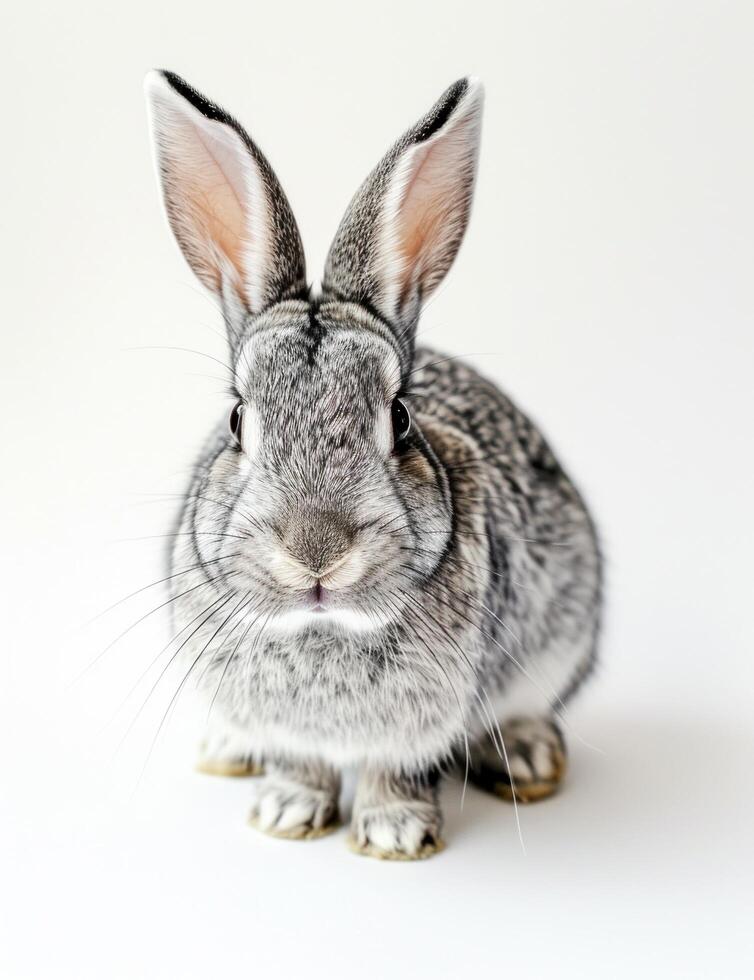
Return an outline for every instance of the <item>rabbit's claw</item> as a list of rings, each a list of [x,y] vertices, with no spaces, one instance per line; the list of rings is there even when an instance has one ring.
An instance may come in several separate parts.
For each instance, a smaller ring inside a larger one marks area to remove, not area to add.
[[[548,718],[519,718],[502,725],[496,738],[490,738],[481,746],[469,776],[477,785],[507,800],[524,803],[535,802],[551,796],[558,790],[567,769],[565,742],[555,723]]]
[[[339,826],[337,795],[329,788],[320,788],[308,785],[276,773],[265,776],[260,780],[249,817],[249,822],[254,828],[272,836],[298,840],[316,838],[332,832]]]
[[[361,810],[354,816],[349,845],[354,852],[384,860],[417,860],[429,857],[443,849],[444,844],[440,836],[441,820],[437,806],[420,801],[408,801],[383,804]]]

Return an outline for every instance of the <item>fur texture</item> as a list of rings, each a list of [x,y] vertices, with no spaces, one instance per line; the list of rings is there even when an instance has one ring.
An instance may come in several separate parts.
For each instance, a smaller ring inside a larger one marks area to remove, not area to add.
[[[565,752],[552,721],[594,665],[600,610],[600,559],[593,525],[581,498],[536,427],[496,387],[460,360],[413,347],[419,308],[454,260],[468,219],[478,155],[482,92],[476,80],[459,80],[391,149],[357,193],[341,225],[326,265],[322,294],[315,298],[303,286],[304,258],[294,220],[270,167],[237,123],[171,74],[155,74],[148,85],[160,171],[172,227],[192,266],[219,299],[228,327],[243,427],[237,443],[222,420],[200,456],[184,507],[172,557],[175,617],[180,655],[211,701],[212,725],[221,733],[206,744],[231,744],[233,760],[263,760],[268,771],[259,784],[253,817],[259,828],[298,838],[331,828],[337,811],[338,768],[351,763],[363,769],[352,821],[352,839],[359,852],[385,857],[423,857],[440,847],[441,816],[435,792],[438,774],[459,760],[487,788],[516,785],[557,785]],[[229,257],[208,224],[186,241],[186,191],[252,171],[259,177],[243,184],[251,216],[240,223],[259,238]],[[199,137],[205,161],[218,153],[198,115],[231,131],[233,152],[245,157],[203,174],[194,140]],[[394,445],[390,410],[398,396],[412,414],[409,435]]]

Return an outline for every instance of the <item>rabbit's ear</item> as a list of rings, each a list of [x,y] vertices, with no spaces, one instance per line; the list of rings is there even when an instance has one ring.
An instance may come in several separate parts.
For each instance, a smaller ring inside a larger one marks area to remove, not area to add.
[[[303,293],[306,289],[304,255],[298,229],[286,198],[268,162],[240,125],[220,108],[212,104],[173,73],[152,70],[145,81],[157,163],[168,220],[185,258],[202,283],[219,297],[229,317],[235,318],[242,310],[255,315],[279,299]]]
[[[439,284],[456,256],[468,221],[477,166],[484,90],[478,79],[465,78],[451,85],[430,111],[394,145],[358,191],[340,225],[327,260],[323,286],[332,296],[368,304],[402,334],[410,334],[423,302]]]

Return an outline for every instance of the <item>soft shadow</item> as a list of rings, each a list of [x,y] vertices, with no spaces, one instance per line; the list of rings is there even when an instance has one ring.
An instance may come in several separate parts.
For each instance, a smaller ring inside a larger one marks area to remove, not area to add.
[[[750,730],[700,718],[611,717],[591,719],[587,731],[579,731],[602,749],[595,752],[573,738],[569,739],[570,766],[560,794],[548,800],[518,808],[526,847],[531,839],[546,847],[550,838],[576,849],[635,843],[638,836],[661,841],[669,848],[695,848],[735,832],[738,825],[751,820],[754,791],[748,775],[754,753],[754,742]],[[451,780],[443,790],[446,839],[460,842],[476,835],[499,837],[502,828],[508,841],[518,845],[513,806],[470,786],[461,810],[461,783]]]

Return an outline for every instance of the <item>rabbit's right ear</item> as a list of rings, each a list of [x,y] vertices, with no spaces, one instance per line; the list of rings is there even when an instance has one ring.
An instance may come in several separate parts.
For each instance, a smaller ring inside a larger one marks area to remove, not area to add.
[[[240,125],[172,72],[151,71],[145,80],[156,158],[168,220],[184,256],[201,282],[220,299],[227,317],[245,313],[256,315],[276,301],[306,293],[304,254],[298,229],[286,198],[268,162]]]
[[[327,260],[323,286],[326,295],[368,306],[384,320],[394,332],[406,360],[410,360],[416,323],[421,306],[445,276],[458,251],[468,220],[476,175],[484,91],[478,79],[469,76],[451,85],[429,112],[396,143],[362,185],[350,205],[337,232]]]

